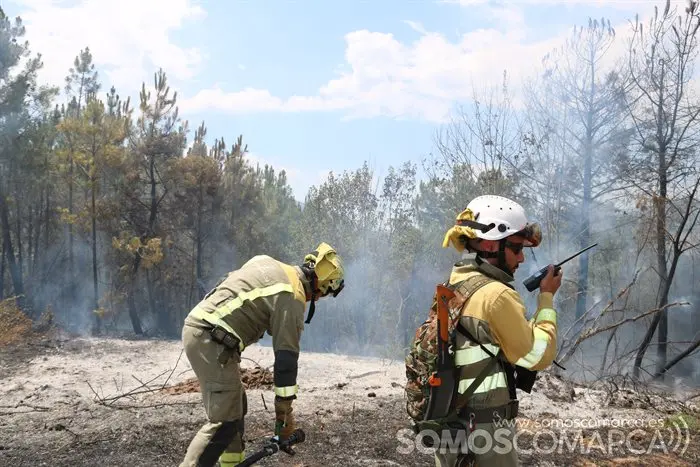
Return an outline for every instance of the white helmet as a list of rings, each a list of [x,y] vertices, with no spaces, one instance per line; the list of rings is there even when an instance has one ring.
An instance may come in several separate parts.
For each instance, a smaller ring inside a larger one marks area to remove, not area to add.
[[[538,246],[541,240],[541,230],[538,224],[528,224],[524,209],[521,205],[507,198],[493,195],[484,195],[473,199],[466,208],[473,213],[474,221],[489,227],[486,231],[478,229],[474,229],[477,238],[489,240],[499,240],[517,234],[525,239],[525,246]]]

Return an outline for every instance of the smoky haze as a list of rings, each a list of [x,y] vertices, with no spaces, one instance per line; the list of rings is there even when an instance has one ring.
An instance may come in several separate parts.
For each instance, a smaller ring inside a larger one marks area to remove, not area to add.
[[[472,198],[484,194],[504,195],[523,203],[530,218],[542,224],[545,238],[516,273],[516,285],[532,317],[538,294],[526,292],[521,282],[533,272],[597,241],[599,247],[563,266],[565,280],[555,299],[559,328],[559,358],[569,376],[588,380],[630,373],[646,380],[663,372],[697,385],[700,375],[693,353],[700,344],[698,244],[700,240],[697,154],[700,102],[695,94],[698,10],[661,6],[660,12],[640,11],[644,32],[633,22],[626,31],[614,31],[605,19],[583,19],[565,42],[545,58],[514,94],[506,71],[503,82],[454,107],[451,121],[435,132],[434,151],[419,165],[420,153],[380,176],[367,164],[341,173],[333,172],[299,203],[293,196],[285,172],[253,163],[243,135],[208,136],[205,123],[195,128],[181,118],[164,69],[143,80],[150,91],[133,103],[119,97],[119,90],[103,88],[89,48],[76,52],[76,63],[66,71],[70,87],[51,91],[35,81],[40,62],[27,59],[39,52],[25,48],[21,30],[2,15],[0,78],[0,209],[2,241],[1,296],[23,296],[25,310],[33,319],[50,312],[58,324],[77,334],[178,338],[185,315],[218,280],[256,254],[265,254],[294,265],[323,240],[334,246],[346,261],[346,288],[337,299],[321,299],[312,322],[305,327],[302,349],[403,359],[417,326],[426,318],[436,285],[446,279],[459,254],[441,246],[444,233]],[[20,76],[28,84],[20,86],[9,78]],[[665,68],[647,67],[651,60]]]

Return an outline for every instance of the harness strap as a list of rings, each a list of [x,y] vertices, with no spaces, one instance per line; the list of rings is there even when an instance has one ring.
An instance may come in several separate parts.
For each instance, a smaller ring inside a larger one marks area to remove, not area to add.
[[[514,400],[517,399],[516,391],[515,370],[514,366],[504,357],[501,348],[496,356],[490,351],[466,329],[459,319],[454,328],[472,342],[476,344],[488,355],[492,358],[491,363],[484,368],[477,377],[475,381],[467,388],[462,398],[464,400],[471,395],[481,383],[488,373],[493,369],[493,365],[500,361],[507,380],[507,385],[510,399]],[[453,305],[460,308],[477,290],[491,282],[497,281],[495,279],[483,274],[478,274],[459,283],[457,291],[462,297]]]
[[[457,322],[456,329],[468,339],[474,343],[478,344],[482,350],[492,358],[491,363],[479,375],[485,372],[486,369],[490,370],[497,361],[501,363],[506,376],[507,383],[510,399],[517,399],[516,391],[515,368],[503,355],[502,349],[495,355],[490,351],[474,337],[467,328],[463,326],[461,322]],[[478,377],[476,383],[481,384],[483,377],[480,381]],[[474,382],[467,390],[466,394],[474,385]],[[473,391],[477,386],[475,386]]]

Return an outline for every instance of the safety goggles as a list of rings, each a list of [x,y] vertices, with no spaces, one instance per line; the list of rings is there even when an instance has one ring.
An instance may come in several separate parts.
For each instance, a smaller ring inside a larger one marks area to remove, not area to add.
[[[338,295],[344,288],[344,280],[341,280],[340,283],[337,288],[333,289],[331,289],[332,294],[334,298],[338,296]]]
[[[334,279],[319,288],[321,293],[321,297],[326,297],[332,295],[335,299],[344,288],[344,279],[338,280]]]
[[[514,243],[509,241],[505,241],[505,246],[508,248],[516,255],[520,254],[526,245],[523,243]]]

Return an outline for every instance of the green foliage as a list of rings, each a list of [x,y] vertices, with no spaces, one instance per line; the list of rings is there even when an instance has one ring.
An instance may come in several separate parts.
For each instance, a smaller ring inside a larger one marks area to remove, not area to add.
[[[70,98],[67,109],[67,115],[79,115],[81,110],[85,103],[95,98],[101,86],[98,80],[98,74],[95,68],[90,50],[87,47],[80,51],[79,55],[75,58],[73,67],[69,68],[69,74],[65,80],[65,92]]]

